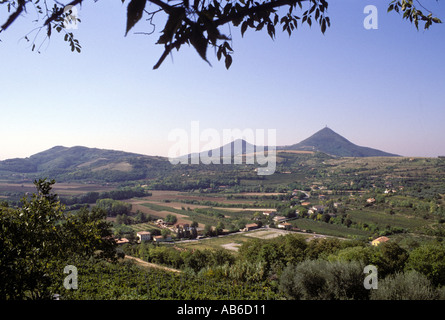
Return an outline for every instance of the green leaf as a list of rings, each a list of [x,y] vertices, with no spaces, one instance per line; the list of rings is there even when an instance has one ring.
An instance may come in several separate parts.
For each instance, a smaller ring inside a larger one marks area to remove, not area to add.
[[[195,26],[192,30],[190,38],[190,42],[196,50],[201,57],[201,58],[207,62],[206,53],[208,45],[208,42],[206,38],[205,38],[201,29]]]
[[[177,30],[185,16],[185,9],[183,8],[175,8],[169,15],[168,19],[162,32],[164,33],[160,36],[160,37],[157,42],[159,44],[168,44],[172,39],[174,35],[174,34]]]
[[[223,47],[221,46],[220,46],[217,52],[217,57],[218,61],[221,59]]]
[[[134,26],[142,17],[145,8],[146,2],[146,0],[131,0],[127,8],[127,23],[125,37],[128,33]]]
[[[270,24],[267,24],[267,29],[268,33],[272,40],[273,39],[275,38],[275,29],[272,23],[268,23]]]
[[[324,34],[326,30],[326,21],[324,18],[322,21],[321,28],[321,32]]]
[[[248,25],[247,21],[244,21],[242,24],[241,29],[241,31],[242,37],[247,29]]]
[[[225,41],[223,45],[226,49],[233,52],[233,50],[227,41]]]
[[[225,65],[226,69],[229,69],[232,63],[232,59],[231,55],[226,55],[225,61]]]

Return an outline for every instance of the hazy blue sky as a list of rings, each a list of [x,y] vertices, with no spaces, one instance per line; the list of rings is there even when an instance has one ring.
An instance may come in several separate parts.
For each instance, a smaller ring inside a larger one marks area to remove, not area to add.
[[[329,1],[330,27],[323,36],[317,26],[299,28],[289,39],[287,33],[278,32],[276,40],[272,41],[265,32],[248,31],[241,39],[239,28],[221,29],[225,34],[232,33],[234,54],[232,67],[227,71],[223,62],[218,62],[212,50],[207,53],[213,67],[202,61],[193,48],[184,47],[165,60],[159,70],[151,70],[164,50],[155,44],[162,27],[160,23],[152,36],[130,34],[124,38],[127,2],[101,0],[96,3],[88,0],[78,11],[81,22],[75,33],[83,48],[81,55],[71,53],[69,46],[55,34],[41,49],[41,55],[31,51],[29,43],[20,39],[32,29],[35,16],[32,11],[0,36],[0,96],[1,124],[0,159],[26,157],[57,145],[72,146],[79,145],[166,156],[173,142],[168,141],[168,133],[177,128],[190,130],[191,121],[199,121],[200,129],[276,129],[278,146],[297,143],[327,125],[356,144],[408,156],[445,156],[445,24],[432,26],[428,31],[419,30],[395,13],[385,13],[389,0],[369,0]],[[375,5],[378,9],[378,30],[366,30],[363,25],[365,5]],[[423,1],[435,14],[445,21],[445,2]],[[142,20],[132,31],[149,31],[151,27]],[[7,15],[1,12],[1,23]]]

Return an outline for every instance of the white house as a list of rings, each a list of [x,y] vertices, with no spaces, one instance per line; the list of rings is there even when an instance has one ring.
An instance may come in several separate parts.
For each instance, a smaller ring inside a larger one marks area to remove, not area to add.
[[[271,211],[264,211],[263,214],[264,216],[273,217],[275,214],[275,212]]]
[[[278,228],[285,229],[287,230],[291,228],[293,226],[290,223],[286,222],[281,222],[283,223],[278,224]]]
[[[161,235],[157,236],[156,235],[153,239],[154,241],[158,243],[161,242],[167,242],[172,241],[172,239],[170,235],[169,235],[165,238]]]
[[[325,206],[321,205],[316,205],[311,208],[312,209],[312,213],[313,212],[323,213],[325,208]]]
[[[147,241],[151,239],[151,233],[147,231],[139,231],[141,232],[137,232],[137,237],[138,237],[140,242]]]
[[[276,216],[272,219],[276,222],[279,222],[287,220],[287,218],[283,216]]]

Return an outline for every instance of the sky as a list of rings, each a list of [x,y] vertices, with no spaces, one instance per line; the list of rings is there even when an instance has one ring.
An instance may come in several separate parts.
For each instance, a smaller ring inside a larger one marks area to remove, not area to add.
[[[150,155],[167,156],[176,141],[169,141],[169,134],[178,129],[192,137],[192,127],[198,123],[200,132],[210,129],[223,135],[223,130],[275,130],[277,139],[270,144],[287,145],[297,143],[327,126],[356,144],[406,156],[434,157],[445,154],[445,63],[442,56],[445,51],[445,24],[435,25],[425,32],[421,26],[418,31],[398,14],[386,12],[389,0],[357,0],[329,1],[328,14],[332,23],[323,36],[317,25],[300,27],[290,37],[277,28],[277,39],[271,40],[266,32],[247,31],[242,38],[238,27],[222,27],[221,32],[232,36],[231,46],[234,50],[232,67],[226,71],[223,61],[217,61],[213,48],[208,50],[209,64],[202,60],[193,48],[186,45],[167,58],[158,70],[151,69],[163,52],[163,47],[155,44],[163,27],[160,16],[153,34],[149,36],[135,33],[152,31],[151,26],[142,19],[125,38],[126,8],[128,1],[86,1],[77,11],[81,22],[73,32],[82,46],[82,53],[72,53],[62,36],[55,34],[40,47],[40,53],[31,50],[31,44],[23,38],[27,34],[33,39],[36,14],[31,10],[0,35],[0,110],[2,117],[0,128],[0,160],[29,156],[57,145],[91,147],[120,150]],[[378,10],[378,29],[365,29],[364,21],[368,15],[363,9],[368,5],[374,5]],[[421,1],[437,16],[445,21],[445,1]],[[0,10],[0,24],[8,14]],[[38,47],[44,38],[42,33],[36,43]],[[206,145],[206,141],[199,141],[199,147]]]

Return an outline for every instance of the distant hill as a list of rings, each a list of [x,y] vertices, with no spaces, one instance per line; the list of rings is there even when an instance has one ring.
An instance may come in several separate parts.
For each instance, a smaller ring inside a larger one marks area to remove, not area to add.
[[[308,138],[294,145],[277,147],[277,150],[290,150],[313,151],[323,152],[331,155],[343,157],[376,157],[374,156],[387,157],[398,156],[398,155],[385,152],[380,150],[359,146],[354,144],[328,127],[325,127]]]
[[[163,157],[156,157],[120,151],[102,149],[79,146],[71,147],[57,146],[47,150],[33,155],[27,158],[22,158],[8,159],[0,162],[0,172],[2,177],[20,174],[25,174],[29,177],[36,176],[36,177],[49,176],[56,178],[60,181],[71,180],[96,179],[107,181],[124,181],[128,179],[145,178],[150,170],[155,167],[161,168],[169,165],[167,159]]]
[[[188,159],[189,163],[195,163],[191,160],[200,157],[200,159],[213,157],[228,158],[235,156],[238,156],[255,153],[258,149],[258,147],[242,139],[237,139],[218,148],[203,151],[199,153],[193,153],[186,155],[178,157],[181,161],[185,161]],[[267,151],[267,146],[263,148]]]
[[[325,127],[306,139],[298,143],[288,146],[276,146],[277,151],[283,150],[302,151],[321,152],[332,156],[347,157],[393,157],[398,155],[371,148],[359,146],[351,142],[328,127]],[[251,144],[243,139],[239,139],[218,148],[190,154],[179,157],[183,162],[188,159],[189,163],[193,159],[207,157],[214,155],[218,155],[223,158],[232,156],[236,156],[248,154],[252,154],[258,151],[258,146]],[[268,147],[266,145],[263,150],[267,151]]]
[[[51,177],[60,182],[67,181],[88,181],[92,180],[106,182],[119,182],[170,176],[181,175],[184,167],[171,165],[169,158],[144,155],[120,151],[102,149],[79,146],[71,147],[57,146],[26,158],[8,159],[0,162],[0,179],[10,181],[29,180],[42,177]],[[384,157],[397,155],[370,148],[358,146],[328,128],[324,128],[308,138],[296,144],[289,146],[276,147],[277,151],[281,150],[300,151],[309,151],[342,157],[370,157],[377,156]],[[226,163],[222,160],[231,157],[245,155],[253,156],[255,152],[267,151],[268,147],[259,147],[240,139],[215,149],[187,155],[178,158],[183,163],[195,164],[200,162],[191,160],[200,156],[202,164],[202,159],[218,155],[222,158],[216,163]],[[255,158],[242,157],[242,163],[254,163]],[[187,170],[204,170],[202,166],[186,166]],[[217,170],[231,170],[227,166]],[[235,163],[232,158],[227,163]]]

